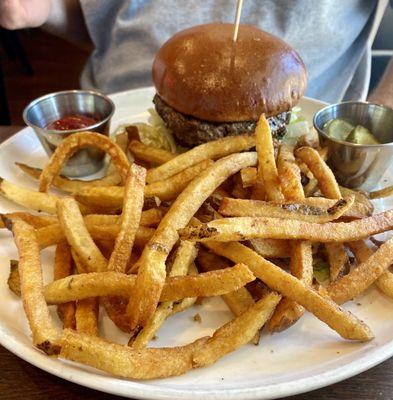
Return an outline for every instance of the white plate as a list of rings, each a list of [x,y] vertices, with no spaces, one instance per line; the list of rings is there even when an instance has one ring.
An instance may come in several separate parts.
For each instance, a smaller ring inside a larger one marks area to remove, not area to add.
[[[294,326],[285,332],[271,336],[263,334],[259,347],[248,345],[229,355],[210,367],[191,371],[180,377],[143,382],[129,381],[112,377],[102,372],[73,363],[47,357],[32,346],[29,329],[20,302],[7,288],[8,264],[10,258],[17,258],[16,250],[8,232],[1,230],[0,235],[0,309],[0,343],[9,350],[30,363],[46,371],[70,381],[105,392],[135,398],[158,399],[259,399],[276,398],[316,389],[350,377],[376,365],[393,355],[393,303],[373,288],[355,302],[345,305],[372,328],[376,337],[373,341],[364,344],[345,341],[313,316],[307,314]],[[168,320],[158,334],[158,339],[153,346],[184,344],[198,337],[211,334],[213,330],[232,317],[220,299],[216,298]],[[32,130],[25,128],[0,146],[0,176],[22,185],[34,187],[34,183],[14,166],[15,160],[39,166],[45,163],[46,157]],[[117,108],[113,128],[123,123],[141,121],[147,117],[146,109],[150,107],[154,91],[150,88],[116,94],[112,96]],[[102,314],[101,328],[105,337],[125,343],[127,338]],[[324,104],[310,99],[303,99],[300,104],[304,115],[311,121],[313,113]],[[45,250],[42,255],[46,281],[52,278],[47,264],[53,261],[53,250]],[[0,212],[6,212],[18,209],[14,204],[0,197]],[[202,316],[202,323],[193,322],[192,316],[197,312]]]

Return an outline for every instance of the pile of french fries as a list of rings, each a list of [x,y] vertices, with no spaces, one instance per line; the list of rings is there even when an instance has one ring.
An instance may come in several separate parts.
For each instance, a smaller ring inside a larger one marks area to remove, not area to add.
[[[8,286],[23,302],[25,313],[31,328],[33,344],[48,354],[82,363],[121,377],[136,379],[162,378],[182,374],[191,369],[208,365],[249,342],[257,344],[263,327],[270,333],[290,328],[307,310],[347,340],[366,341],[373,339],[373,333],[366,324],[340,306],[359,295],[374,283],[386,296],[393,297],[393,274],[388,270],[393,261],[393,238],[383,243],[369,240],[373,235],[393,229],[393,210],[374,215],[369,197],[392,194],[389,190],[367,194],[340,187],[325,161],[326,150],[307,147],[296,148],[281,144],[276,155],[268,122],[261,116],[254,135],[233,136],[204,144],[179,155],[147,146],[126,133],[119,134],[114,141],[96,133],[86,132],[71,135],[61,143],[43,170],[18,163],[20,169],[39,182],[39,191],[21,187],[3,179],[0,184],[0,194],[31,211],[2,214],[2,227],[12,231],[20,260],[11,260]],[[203,337],[185,346],[169,348],[148,348],[149,344],[167,318],[191,307],[199,300],[220,295],[234,315],[233,320],[219,328],[209,337]],[[111,160],[105,178],[90,181],[70,180],[59,174],[70,156],[84,146],[94,146],[106,152]],[[108,342],[100,333],[98,317],[101,306],[120,330],[129,333],[128,346]],[[40,250],[55,245],[54,282],[43,284]],[[322,283],[314,280],[314,260],[322,257],[329,264],[330,278]],[[48,306],[56,306],[64,329],[57,328],[49,313]],[[51,186],[61,190],[65,195],[48,193]]]

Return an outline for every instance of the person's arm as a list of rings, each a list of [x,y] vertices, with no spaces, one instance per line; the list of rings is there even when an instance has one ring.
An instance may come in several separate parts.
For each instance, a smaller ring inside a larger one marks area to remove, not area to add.
[[[369,96],[368,100],[375,103],[382,104],[389,106],[393,108],[393,57],[392,57],[384,73],[377,86]]]
[[[35,27],[40,26],[47,21],[51,10],[52,0],[0,0],[0,26],[4,28],[14,30],[29,27]]]
[[[32,27],[40,27],[49,32],[82,46],[91,45],[91,41],[85,24],[80,4],[78,0],[0,0],[0,26],[9,29],[20,29]]]

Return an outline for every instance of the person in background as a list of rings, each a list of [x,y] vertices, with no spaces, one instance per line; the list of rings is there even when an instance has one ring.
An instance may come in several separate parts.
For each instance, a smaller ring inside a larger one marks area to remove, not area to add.
[[[214,21],[233,22],[235,0],[207,0],[202,2],[193,0],[118,0],[114,1],[100,0],[0,0],[0,25],[8,29],[17,29],[41,26],[48,31],[81,45],[92,44],[93,50],[81,77],[81,87],[94,88],[109,93],[151,84],[151,67],[154,56],[159,47],[176,32],[190,26]],[[305,95],[332,103],[345,100],[366,100],[369,85],[371,62],[371,45],[389,0],[244,0],[241,22],[258,26],[262,29],[279,36],[297,50],[305,62],[309,75],[309,85]],[[393,64],[391,60],[380,83],[369,99],[393,107]]]

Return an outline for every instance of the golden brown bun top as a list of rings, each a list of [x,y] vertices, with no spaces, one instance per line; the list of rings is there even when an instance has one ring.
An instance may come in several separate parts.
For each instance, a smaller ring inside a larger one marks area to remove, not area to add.
[[[296,52],[282,40],[253,26],[247,25],[240,25],[237,42],[233,45],[233,24],[221,23],[213,23],[194,27],[178,32],[159,49],[153,64],[153,79],[157,92],[164,101],[176,110],[200,119],[217,122],[257,120],[262,113],[272,116],[291,109],[303,95],[307,82],[307,75],[304,63]]]

